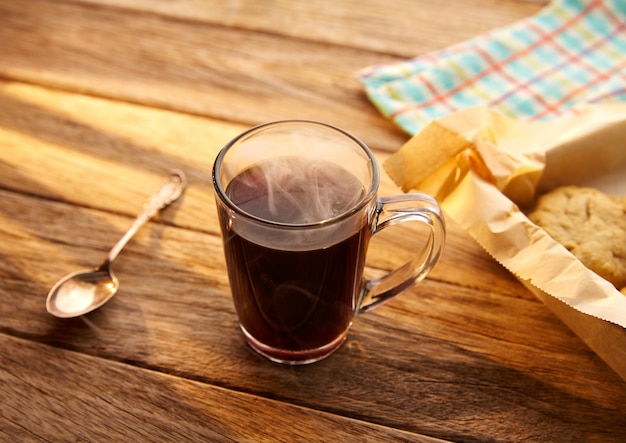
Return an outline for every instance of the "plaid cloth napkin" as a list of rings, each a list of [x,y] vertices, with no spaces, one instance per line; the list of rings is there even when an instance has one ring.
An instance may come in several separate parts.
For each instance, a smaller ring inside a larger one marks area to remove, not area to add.
[[[511,117],[535,120],[544,120],[576,112],[578,104],[626,100],[626,0],[555,0],[537,14],[519,22],[445,49],[396,64],[372,66],[359,73],[359,78],[370,98],[383,115],[391,119],[410,134],[414,134],[432,120],[459,109],[481,104]]]

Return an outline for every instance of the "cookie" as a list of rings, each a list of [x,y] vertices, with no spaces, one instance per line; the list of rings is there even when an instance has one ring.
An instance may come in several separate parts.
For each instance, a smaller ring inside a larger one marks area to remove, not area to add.
[[[564,246],[587,267],[619,288],[626,286],[626,199],[607,195],[593,188],[566,186],[555,189],[540,197],[528,218],[542,228],[553,238]]]

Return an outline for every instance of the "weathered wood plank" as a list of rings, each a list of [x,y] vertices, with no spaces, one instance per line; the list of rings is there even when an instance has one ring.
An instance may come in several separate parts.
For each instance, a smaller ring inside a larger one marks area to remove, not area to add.
[[[395,56],[387,56],[357,49],[294,39],[288,40],[272,34],[178,20],[169,20],[153,15],[137,15],[118,8],[95,8],[91,5],[41,0],[32,0],[27,9],[11,1],[0,1],[0,16],[4,19],[0,31],[0,40],[4,42],[0,59],[0,77],[8,78],[133,102],[250,125],[274,119],[299,118],[323,120],[360,134],[376,147],[396,150],[408,137],[391,123],[382,118],[367,99],[354,74],[357,70],[374,63],[397,60]]]
[[[12,441],[252,441],[298,441],[325,442],[330,440],[349,441],[389,441],[434,443],[440,440],[284,403],[151,371],[84,355],[0,334],[0,391],[2,398],[0,405],[0,439]]]
[[[332,0],[318,0],[303,2],[295,2],[287,0],[275,0],[271,2],[259,2],[254,0],[234,1],[199,2],[191,0],[181,0],[173,2],[156,2],[149,0],[78,0],[98,7],[111,6],[132,10],[136,14],[158,14],[168,17],[249,30],[277,34],[287,37],[352,47],[404,57],[410,57],[445,47],[524,18],[537,12],[548,0],[525,1],[521,0],[452,0],[440,1],[434,0],[418,4],[413,0],[395,0],[391,3],[386,0],[347,0],[339,2]]]
[[[416,8],[408,0],[390,8],[385,2],[375,1],[368,4],[333,3],[333,8],[313,3],[283,2],[261,9],[254,1],[249,4],[181,2],[156,3],[157,14],[146,12],[156,4],[139,1],[123,5],[32,0],[26,9],[12,1],[0,1],[0,14],[3,18],[0,37],[4,43],[0,61],[0,76],[236,122],[250,125],[273,119],[306,118],[327,121],[359,134],[376,148],[395,151],[408,137],[379,115],[354,77],[358,70],[374,64],[391,62],[443,47],[489,29],[527,16],[539,9],[538,5],[515,2],[477,1],[460,5],[434,1],[427,7]],[[358,25],[348,12],[358,10]],[[464,26],[450,26],[450,19],[458,20]],[[405,48],[394,52],[396,46]]]

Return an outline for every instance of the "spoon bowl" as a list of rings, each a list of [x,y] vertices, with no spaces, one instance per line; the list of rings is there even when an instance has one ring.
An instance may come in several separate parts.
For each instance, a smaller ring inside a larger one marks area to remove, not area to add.
[[[60,318],[69,318],[79,316],[87,313],[101,306],[114,296],[118,289],[119,285],[119,281],[112,272],[96,268],[97,269],[79,271],[68,275],[59,281],[50,291],[50,295],[47,299],[46,307],[49,313]]]
[[[60,318],[71,318],[86,314],[100,307],[113,297],[118,290],[119,282],[111,270],[111,265],[123,248],[137,231],[156,213],[180,197],[186,185],[186,177],[182,171],[174,170],[148,202],[131,227],[110,251],[105,260],[101,265],[92,270],[74,272],[64,277],[54,285],[48,294],[46,302],[46,309],[50,314]]]

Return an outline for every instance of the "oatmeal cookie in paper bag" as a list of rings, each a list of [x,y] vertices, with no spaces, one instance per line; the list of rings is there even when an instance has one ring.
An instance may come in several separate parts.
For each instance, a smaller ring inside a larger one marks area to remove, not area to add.
[[[626,199],[607,195],[593,188],[572,186],[563,186],[550,191],[539,198],[535,207],[529,215],[529,219],[541,227],[553,238],[564,246],[587,267],[619,288],[626,286]],[[621,292],[626,292],[625,288]]]

